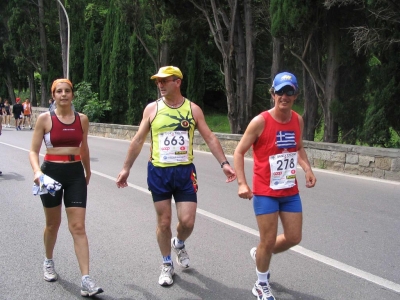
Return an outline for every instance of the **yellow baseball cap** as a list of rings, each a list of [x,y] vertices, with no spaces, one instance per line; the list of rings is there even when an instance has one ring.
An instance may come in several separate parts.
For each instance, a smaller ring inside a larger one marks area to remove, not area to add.
[[[163,78],[171,76],[176,76],[182,79],[183,77],[182,73],[179,68],[172,66],[164,66],[166,67],[161,67],[158,72],[158,73],[152,76],[151,75],[151,79],[159,78]]]

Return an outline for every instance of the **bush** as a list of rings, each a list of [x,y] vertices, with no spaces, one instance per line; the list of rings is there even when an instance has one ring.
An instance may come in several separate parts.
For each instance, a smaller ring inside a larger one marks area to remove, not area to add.
[[[98,97],[98,93],[92,92],[91,88],[91,84],[87,82],[81,82],[75,86],[75,95],[73,103],[76,111],[84,113],[88,117],[90,122],[100,122],[104,116],[106,111],[111,111],[111,106],[109,101],[100,101]]]

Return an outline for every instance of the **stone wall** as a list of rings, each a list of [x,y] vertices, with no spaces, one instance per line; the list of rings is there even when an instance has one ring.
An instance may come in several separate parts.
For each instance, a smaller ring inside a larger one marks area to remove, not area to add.
[[[400,149],[393,149],[369,147],[339,144],[304,141],[304,146],[311,164],[315,168],[326,169],[345,173],[372,177],[397,181],[400,181]],[[139,126],[96,123],[90,123],[89,130],[89,135],[128,140],[131,140],[137,131]],[[215,133],[219,140],[226,154],[232,155],[242,135],[238,134],[231,134]],[[209,151],[208,147],[199,133],[196,130],[194,141],[194,150]],[[33,125],[38,114],[48,110],[41,108],[33,108]],[[246,156],[252,157],[251,148]],[[149,135],[146,141],[149,142]]]

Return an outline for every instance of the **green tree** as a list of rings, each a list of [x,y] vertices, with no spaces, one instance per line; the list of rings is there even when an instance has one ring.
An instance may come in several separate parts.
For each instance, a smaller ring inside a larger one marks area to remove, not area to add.
[[[98,84],[98,64],[97,45],[95,41],[95,34],[94,21],[92,20],[89,32],[85,43],[85,47],[84,66],[83,80],[92,84],[96,87]]]
[[[127,57],[129,57],[129,40],[130,36],[128,27],[121,17],[121,13],[117,7],[116,14],[120,16],[117,19],[115,30],[113,33],[113,40],[112,49],[110,57],[110,64],[109,75],[110,81],[108,95],[109,93],[109,100],[112,106],[111,115],[111,121],[115,123],[126,123],[126,116],[128,105],[126,89],[128,85],[127,77],[128,75],[128,70],[126,62]]]
[[[205,93],[204,76],[204,60],[203,55],[196,43],[192,48],[187,49],[187,61],[186,65],[188,70],[186,78],[187,78],[187,87],[186,92],[187,96],[190,100],[194,102],[202,108],[204,108],[204,104],[203,99]]]
[[[105,26],[102,35],[103,37],[101,47],[101,64],[100,87],[100,100],[109,100],[109,89],[110,81],[109,77],[110,73],[110,58],[112,50],[113,42],[113,36],[116,26],[116,22],[119,15],[117,13],[117,9],[115,4],[115,0],[111,0],[109,4],[109,8],[107,13]]]

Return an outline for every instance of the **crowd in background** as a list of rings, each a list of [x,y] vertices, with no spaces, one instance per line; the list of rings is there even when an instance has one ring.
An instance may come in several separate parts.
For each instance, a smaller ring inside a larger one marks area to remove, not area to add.
[[[26,98],[22,104],[19,97],[16,98],[16,102],[13,106],[7,98],[3,100],[0,96],[0,135],[1,133],[2,127],[9,128],[15,126],[16,130],[21,130],[25,128],[32,130],[31,120],[32,110],[32,106],[29,98]],[[14,119],[14,121],[11,120]]]

